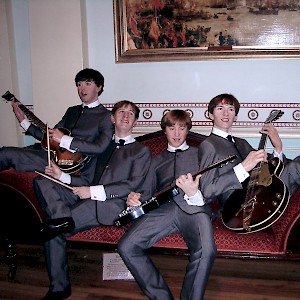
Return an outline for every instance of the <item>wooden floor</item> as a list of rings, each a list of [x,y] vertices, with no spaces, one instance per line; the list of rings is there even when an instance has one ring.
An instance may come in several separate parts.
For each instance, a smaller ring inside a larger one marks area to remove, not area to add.
[[[209,281],[205,296],[205,300],[285,300],[300,299],[300,261],[284,261],[260,259],[250,259],[217,258],[214,265]],[[102,280],[102,266],[103,253],[109,253],[109,250],[102,251],[101,249],[92,247],[88,243],[78,246],[79,245],[69,247],[69,260],[72,289],[72,295],[69,300],[91,300],[95,299],[110,300],[116,300],[147,299],[140,291],[135,281],[131,280]],[[43,248],[38,245],[17,245],[18,255],[18,268],[15,280],[11,281],[7,279],[8,266],[3,261],[4,252],[0,249],[0,299],[30,300],[41,299],[48,290],[48,279],[44,262]],[[173,293],[176,300],[178,299],[188,257],[184,255],[177,255],[155,254],[150,255],[166,279]]]

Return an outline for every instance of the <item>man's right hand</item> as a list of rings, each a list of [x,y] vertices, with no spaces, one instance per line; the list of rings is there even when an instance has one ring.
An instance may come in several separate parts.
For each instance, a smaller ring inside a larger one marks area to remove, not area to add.
[[[267,161],[267,154],[265,150],[263,149],[256,151],[251,151],[243,162],[241,163],[244,168],[247,172],[251,171],[258,163],[263,161]]]
[[[50,166],[46,166],[45,169],[45,174],[46,174],[56,179],[60,179],[60,177],[62,173],[62,172],[56,164],[51,161],[51,165]]]
[[[133,206],[137,206],[141,205],[141,202],[139,200],[141,195],[140,193],[132,192],[127,196],[127,200],[126,202],[127,206],[131,207]]]

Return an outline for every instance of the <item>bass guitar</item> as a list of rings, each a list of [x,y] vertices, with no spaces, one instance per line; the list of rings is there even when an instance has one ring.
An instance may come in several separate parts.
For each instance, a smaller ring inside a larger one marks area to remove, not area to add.
[[[119,214],[119,218],[114,221],[114,224],[119,227],[123,226],[145,214],[159,207],[171,199],[175,196],[179,194],[178,187],[174,184],[174,185],[169,186],[154,195],[151,199],[144,202],[139,206],[129,207],[125,210],[124,210]],[[233,162],[237,157],[235,154],[208,166],[192,175],[194,179],[197,175],[202,174],[214,168],[218,167],[222,167],[230,162]]]
[[[59,146],[60,144],[50,139],[49,146],[51,154],[51,160],[63,171],[67,173],[71,174],[80,170],[81,170],[90,159],[90,157],[83,154],[79,152],[73,152]],[[19,104],[20,109],[22,110],[29,120],[32,123],[36,126],[41,129],[44,134],[43,138],[41,142],[42,148],[47,151],[48,147],[46,131],[47,131],[47,126],[28,109],[25,105]],[[6,101],[10,101],[21,102],[16,99],[14,95],[8,91],[2,96]],[[58,128],[66,135],[70,135],[70,131],[65,128]]]
[[[240,190],[235,190],[226,201],[224,205],[221,218],[224,225],[229,229],[233,230],[238,233],[251,233],[259,231],[268,227],[278,220],[285,210],[288,204],[290,195],[286,186],[279,177],[284,168],[283,163],[277,158],[273,158],[267,162],[260,162],[250,173],[250,177],[245,182],[244,188]],[[279,109],[271,112],[265,123],[270,123],[280,118],[284,114]],[[268,135],[262,134],[258,150],[265,148]]]

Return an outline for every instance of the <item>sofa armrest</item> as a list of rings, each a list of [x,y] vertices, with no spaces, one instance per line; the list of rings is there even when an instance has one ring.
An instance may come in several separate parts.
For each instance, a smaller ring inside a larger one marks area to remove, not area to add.
[[[286,209],[278,220],[278,221],[271,225],[275,236],[275,241],[281,249],[282,249],[285,253],[287,249],[287,245],[290,234],[294,226],[300,219],[300,187],[298,187],[298,188],[293,194],[290,198]]]

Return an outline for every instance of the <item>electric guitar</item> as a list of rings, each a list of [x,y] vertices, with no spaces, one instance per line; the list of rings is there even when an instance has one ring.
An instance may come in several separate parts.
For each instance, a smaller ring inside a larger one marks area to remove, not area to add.
[[[169,186],[154,195],[151,199],[144,202],[139,206],[129,207],[125,210],[124,210],[119,214],[119,218],[114,221],[114,224],[119,227],[125,225],[130,222],[149,212],[150,211],[159,207],[171,199],[175,196],[179,194],[178,187],[174,184],[174,185]],[[193,174],[193,178],[200,174],[202,174],[212,169],[217,167],[221,167],[229,163],[234,161],[237,157],[235,154],[224,159],[212,164],[197,172]]]
[[[268,227],[278,220],[285,210],[288,204],[290,195],[286,186],[279,177],[284,168],[283,163],[277,158],[273,158],[267,162],[261,162],[250,172],[250,176],[246,182],[246,187],[240,190],[235,190],[226,201],[223,207],[222,216],[222,222],[227,228],[237,232],[246,234],[259,231]],[[280,118],[284,113],[279,110],[274,110],[270,114],[265,123],[270,123]],[[258,150],[265,148],[268,135],[262,134]]]
[[[73,152],[59,146],[60,144],[50,139],[49,146],[51,154],[51,160],[63,171],[70,174],[81,170],[90,159],[90,157],[83,154],[79,152]],[[46,125],[38,118],[24,105],[20,103],[19,108],[22,110],[29,120],[32,123],[36,126],[41,129],[44,134],[43,138],[41,142],[42,148],[47,151],[48,149],[47,137],[46,133],[47,129]],[[21,102],[16,99],[14,95],[8,91],[2,96],[6,101],[10,101]],[[70,131],[65,128],[58,128],[66,135],[70,135]]]

